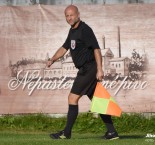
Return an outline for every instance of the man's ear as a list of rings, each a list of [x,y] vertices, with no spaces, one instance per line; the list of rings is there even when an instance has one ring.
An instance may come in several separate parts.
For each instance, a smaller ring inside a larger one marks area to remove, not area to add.
[[[78,18],[80,18],[80,12],[78,12]]]

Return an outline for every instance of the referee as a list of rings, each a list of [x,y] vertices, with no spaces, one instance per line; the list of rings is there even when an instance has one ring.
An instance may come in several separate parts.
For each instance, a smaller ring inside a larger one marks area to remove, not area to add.
[[[53,57],[48,60],[47,65],[49,67],[57,60],[65,55],[65,53],[69,50],[70,50],[71,56],[76,68],[80,69],[79,70],[73,84],[72,88],[68,97],[68,105],[69,105],[68,109],[67,120],[65,128],[61,131],[57,133],[51,134],[50,135],[51,138],[56,139],[70,139],[71,137],[71,131],[78,114],[78,102],[80,98],[84,95],[87,95],[91,100],[98,80],[101,81],[103,78],[104,72],[103,74],[102,65],[102,58],[100,48],[98,44],[97,40],[92,30],[87,24],[80,20],[80,14],[77,7],[73,5],[69,5],[64,11],[67,23],[72,26],[71,27],[66,40],[64,44],[57,51],[53,56]],[[107,130],[107,131],[104,136],[104,139],[115,139],[119,138],[117,133],[113,125],[110,115],[106,115],[100,114],[101,117],[106,126]]]

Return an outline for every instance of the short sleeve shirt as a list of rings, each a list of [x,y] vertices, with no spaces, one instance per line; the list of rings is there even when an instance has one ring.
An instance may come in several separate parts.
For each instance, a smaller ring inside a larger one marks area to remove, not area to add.
[[[75,65],[75,67],[80,68],[87,63],[92,62],[90,61],[95,61],[94,50],[95,49],[100,49],[96,38],[93,31],[92,30],[87,24],[81,21],[80,22],[77,28],[74,29],[70,28],[68,36],[65,42],[62,47],[63,47],[68,50],[69,49],[71,53],[72,58]]]

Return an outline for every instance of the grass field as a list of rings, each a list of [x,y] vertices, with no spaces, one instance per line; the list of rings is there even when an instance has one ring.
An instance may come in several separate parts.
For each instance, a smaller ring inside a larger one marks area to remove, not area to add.
[[[0,145],[105,145],[155,145],[155,137],[151,137],[149,138],[145,136],[148,134],[155,135],[155,116],[147,118],[140,114],[124,114],[119,118],[113,118],[115,126],[119,134],[120,139],[116,140],[108,141],[110,140],[105,140],[101,138],[106,129],[104,124],[100,118],[93,117],[93,115],[89,113],[85,113],[79,115],[73,128],[73,132],[71,140],[54,140],[49,137],[49,132],[55,132],[63,128],[66,122],[66,118],[53,118],[47,115],[40,114],[14,115],[5,115],[0,117]]]
[[[49,137],[49,133],[47,132],[16,132],[1,131],[0,134],[0,145],[104,145],[102,144],[111,145],[151,145],[155,144],[155,138],[145,138],[146,134],[139,133],[121,134],[120,135],[120,139],[114,140],[108,141],[110,140],[105,140],[101,138],[102,134],[100,133],[95,134],[93,133],[85,133],[81,134],[77,133],[73,133],[73,135],[71,139],[69,140],[54,140]]]

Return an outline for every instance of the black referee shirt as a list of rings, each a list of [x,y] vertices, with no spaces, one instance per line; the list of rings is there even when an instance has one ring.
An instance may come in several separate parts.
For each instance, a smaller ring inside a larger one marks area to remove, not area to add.
[[[87,63],[89,63],[95,60],[94,51],[94,49],[100,49],[99,45],[98,44],[97,40],[92,30],[88,25],[81,21],[80,22],[77,28],[74,29],[70,28],[68,36],[65,42],[62,47],[63,47],[68,50],[69,48],[70,50],[73,61],[75,65],[75,67],[80,68]]]

